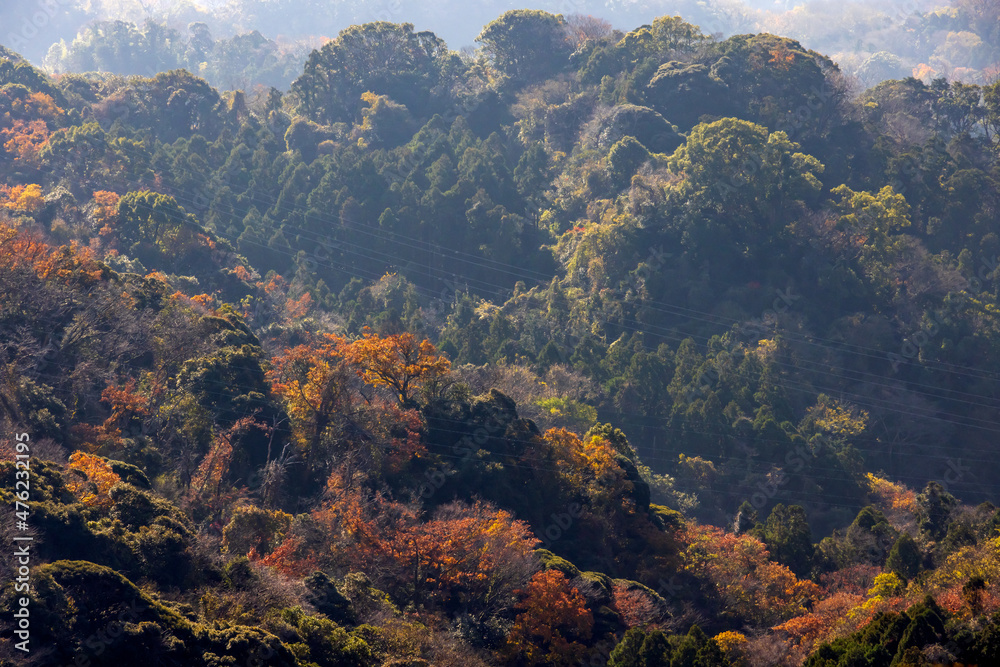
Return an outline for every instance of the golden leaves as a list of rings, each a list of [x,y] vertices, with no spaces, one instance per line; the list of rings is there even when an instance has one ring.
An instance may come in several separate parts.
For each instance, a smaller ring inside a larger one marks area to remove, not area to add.
[[[78,280],[83,283],[91,283],[101,279],[102,273],[100,266],[93,260],[93,254],[88,248],[84,248],[75,243],[68,246],[53,247],[31,234],[16,230],[6,225],[0,224],[0,270],[15,270],[21,268],[30,268],[40,280],[56,280],[64,283],[74,280]]]
[[[38,184],[29,184],[11,187],[0,185],[0,206],[8,210],[26,213],[35,213],[44,206],[41,188]]]
[[[876,497],[876,507],[904,511],[912,515],[916,515],[918,509],[916,501],[916,493],[902,484],[894,483],[870,473],[865,474],[870,492]]]
[[[122,479],[113,471],[109,463],[102,458],[78,450],[69,457],[69,471],[76,471],[68,476],[67,486],[80,500],[84,505],[106,508],[111,506],[110,489]]]
[[[400,403],[405,403],[410,397],[412,391],[427,382],[442,376],[450,370],[450,363],[445,357],[437,355],[435,347],[427,338],[418,343],[416,337],[409,333],[381,337],[367,332],[362,338],[349,344],[345,349],[345,357],[357,367],[357,373],[365,382],[377,387],[387,387],[394,390]]]
[[[50,137],[50,133],[44,121],[38,120],[27,122],[20,120],[15,120],[12,127],[0,130],[0,140],[8,154],[13,155],[15,162],[35,164],[38,158],[38,154],[48,141]]]
[[[770,50],[769,53],[771,57],[767,64],[774,66],[774,68],[783,71],[788,71],[795,60],[795,54],[786,47],[783,43],[781,46]]]
[[[811,581],[798,579],[787,567],[771,561],[765,545],[755,537],[730,533],[711,526],[692,526],[685,528],[684,539],[688,544],[684,552],[685,569],[698,577],[706,579],[712,583],[720,598],[720,602],[746,620],[758,623],[771,623],[803,612],[802,602],[807,599],[818,599],[821,589]]]

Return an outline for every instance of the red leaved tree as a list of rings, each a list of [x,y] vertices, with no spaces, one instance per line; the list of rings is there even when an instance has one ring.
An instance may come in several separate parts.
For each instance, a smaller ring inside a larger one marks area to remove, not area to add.
[[[539,543],[526,523],[515,519],[507,512],[480,501],[471,506],[456,502],[440,507],[430,520],[422,521],[414,507],[383,501],[378,508],[378,514],[355,524],[356,563],[388,589],[401,593],[414,602],[432,602],[451,606],[466,605],[484,611],[498,609],[515,588],[525,583],[534,569],[533,549]]]

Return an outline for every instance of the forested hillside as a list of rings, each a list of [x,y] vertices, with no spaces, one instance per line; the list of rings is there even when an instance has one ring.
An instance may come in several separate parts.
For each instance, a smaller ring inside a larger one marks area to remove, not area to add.
[[[1000,659],[1000,471],[993,465],[1000,408],[1000,82],[986,75],[1000,50],[993,5],[965,2],[955,13],[981,26],[983,84],[901,77],[864,90],[833,59],[773,33],[712,36],[679,17],[664,16],[624,33],[600,18],[510,10],[481,28],[476,51],[455,52],[436,34],[386,20],[354,25],[295,62],[291,85],[247,92],[217,79],[224,70],[283,76],[295,56],[268,41],[193,39],[167,59],[124,23],[115,28],[154,62],[146,72],[45,74],[10,49],[0,49],[0,530],[4,537],[2,603],[0,665],[638,666],[996,664]],[[81,47],[67,63],[114,55]],[[12,547],[30,542],[30,568]]]

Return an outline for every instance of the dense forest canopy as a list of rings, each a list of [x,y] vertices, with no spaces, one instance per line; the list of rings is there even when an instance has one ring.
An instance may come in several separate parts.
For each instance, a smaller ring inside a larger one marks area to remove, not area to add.
[[[995,4],[969,0],[884,21],[863,63],[757,25],[822,11],[822,4],[754,9],[760,16],[729,35],[669,13],[620,24],[654,7],[631,3],[613,18],[541,8],[495,12],[473,32],[476,48],[455,51],[441,34],[391,15],[347,19],[331,40],[301,41],[339,19],[301,1],[289,35],[219,30],[222,18],[288,13],[288,3],[144,4],[161,14],[142,22],[128,3],[55,3],[51,29],[80,31],[45,52],[12,33],[0,56],[0,535],[33,537],[28,588],[4,578],[2,609],[29,608],[28,626],[4,612],[0,665],[449,665],[993,665],[1000,652],[1000,530],[994,450],[1000,412],[1000,26]],[[4,550],[5,571],[19,572],[16,557]]]

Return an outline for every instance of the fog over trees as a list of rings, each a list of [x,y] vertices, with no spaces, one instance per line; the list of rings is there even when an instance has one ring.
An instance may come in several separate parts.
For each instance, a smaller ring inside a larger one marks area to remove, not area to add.
[[[224,89],[247,88],[256,84],[286,89],[302,56],[351,25],[375,21],[414,24],[416,31],[431,30],[453,50],[474,49],[480,29],[504,11],[520,5],[481,0],[414,3],[397,0],[203,0],[11,0],[0,7],[0,27],[6,44],[50,72],[93,70],[121,74],[148,74],[182,66]],[[979,83],[996,74],[992,67],[1000,58],[987,44],[995,43],[997,4],[986,0],[881,0],[866,1],[812,0],[634,0],[541,0],[533,7],[556,14],[596,16],[623,32],[664,15],[679,15],[708,34],[729,35],[743,33],[768,32],[797,39],[806,47],[828,55],[866,88],[883,80],[912,75],[927,80],[939,76]]]

